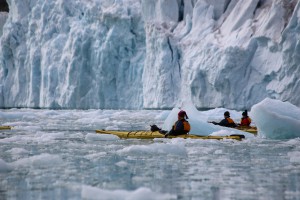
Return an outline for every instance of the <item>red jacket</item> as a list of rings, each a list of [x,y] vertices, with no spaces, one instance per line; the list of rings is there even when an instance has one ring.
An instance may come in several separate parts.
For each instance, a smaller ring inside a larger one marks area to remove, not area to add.
[[[240,122],[241,126],[250,126],[251,122],[251,118],[247,116],[248,117],[245,117],[241,118],[241,124]]]

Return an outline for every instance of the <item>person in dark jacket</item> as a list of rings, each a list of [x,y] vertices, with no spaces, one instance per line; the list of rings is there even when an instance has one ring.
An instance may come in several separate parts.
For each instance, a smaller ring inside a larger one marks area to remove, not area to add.
[[[228,127],[237,127],[237,126],[234,121],[230,118],[230,114],[227,110],[225,113],[224,111],[224,119],[219,122],[220,123],[214,122],[210,122],[213,123],[214,125],[218,125]]]
[[[178,119],[172,127],[172,129],[164,136],[167,137],[169,135],[175,136],[180,135],[188,134],[191,128],[189,122],[185,119],[188,119],[188,117],[185,111],[181,110],[178,114]]]

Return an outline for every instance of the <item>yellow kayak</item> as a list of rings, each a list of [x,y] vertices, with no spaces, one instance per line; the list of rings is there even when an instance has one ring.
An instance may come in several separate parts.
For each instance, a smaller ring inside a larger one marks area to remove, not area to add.
[[[239,126],[234,129],[236,129],[246,132],[251,133],[255,135],[257,135],[257,128],[255,127],[248,126],[250,127],[244,126]]]
[[[160,138],[164,138],[165,136],[157,131],[153,132],[149,131],[118,131],[100,130],[96,130],[96,133],[103,134],[110,134],[118,136],[120,138],[124,138],[129,139],[127,138],[144,139],[149,139]],[[181,138],[188,139],[186,138],[195,139],[218,139],[216,140],[229,139],[241,140],[246,137],[244,135],[240,135],[222,136],[202,136],[187,134],[188,135],[169,136],[167,137],[170,138]]]
[[[10,126],[0,126],[0,130],[8,130],[13,128]]]

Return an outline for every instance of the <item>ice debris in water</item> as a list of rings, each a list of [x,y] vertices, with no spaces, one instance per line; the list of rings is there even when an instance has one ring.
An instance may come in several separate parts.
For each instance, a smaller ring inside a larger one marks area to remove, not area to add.
[[[175,195],[167,194],[163,194],[155,192],[154,192],[150,189],[145,187],[141,187],[137,189],[132,191],[122,190],[106,190],[90,186],[85,185],[81,187],[81,197],[84,199],[99,199],[100,196],[102,200],[103,199],[117,200],[121,199],[128,200],[136,200],[140,199],[147,200],[164,200],[177,199],[175,198],[176,196]]]
[[[14,165],[12,166],[21,167],[26,167],[33,166],[39,168],[48,168],[52,166],[55,166],[59,164],[63,163],[63,159],[58,155],[53,155],[46,153],[38,155],[37,155],[27,158],[23,158],[16,161],[12,163]]]
[[[119,140],[119,137],[114,135],[108,134],[102,134],[88,133],[85,138],[88,141],[94,141],[109,140]]]
[[[174,155],[181,156],[185,156],[187,155],[187,151],[183,144],[173,144],[157,143],[153,143],[155,144],[145,145],[133,145],[125,148],[118,151],[118,153],[123,154],[142,155],[149,154],[147,155],[152,154],[154,155],[161,154]]]
[[[4,160],[0,159],[0,173],[4,173],[12,170],[13,169],[11,165],[5,162]]]

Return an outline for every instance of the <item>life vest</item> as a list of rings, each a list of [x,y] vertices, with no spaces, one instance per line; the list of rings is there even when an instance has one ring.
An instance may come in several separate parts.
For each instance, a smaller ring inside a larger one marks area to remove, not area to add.
[[[190,125],[189,122],[184,119],[180,120],[179,120],[175,122],[174,126],[174,130],[182,130],[186,132],[189,132],[191,128],[190,129]]]
[[[244,117],[246,118],[241,118],[241,124],[240,122],[241,126],[249,126],[251,123],[251,118],[249,117]]]
[[[228,123],[227,125],[224,126],[231,127],[236,127],[237,126],[233,120],[229,117],[226,117],[226,119]]]
[[[235,124],[233,120],[229,117],[227,117],[226,120],[227,120],[229,124]]]
[[[184,127],[184,131],[185,131],[189,132],[191,128],[190,129],[190,125],[188,121],[184,121],[183,123]]]

